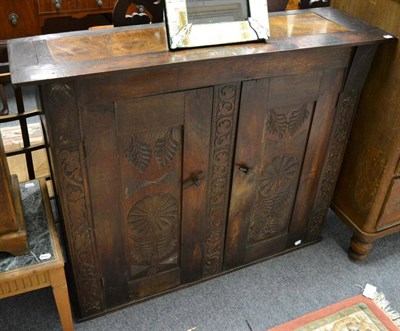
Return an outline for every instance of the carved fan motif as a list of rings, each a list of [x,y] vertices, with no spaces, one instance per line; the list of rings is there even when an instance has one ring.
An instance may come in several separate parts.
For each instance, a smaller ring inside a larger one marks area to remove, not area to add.
[[[259,180],[257,199],[255,204],[251,213],[249,233],[249,241],[253,243],[267,239],[270,235],[281,232],[285,227],[287,220],[285,214],[285,207],[291,195],[292,190],[296,184],[296,175],[299,168],[299,164],[297,158],[292,155],[287,154],[276,157],[264,167]]]
[[[292,137],[299,130],[304,123],[308,117],[310,112],[308,110],[306,105],[303,105],[300,109],[293,111],[290,117],[288,124],[288,129]]]
[[[155,155],[156,161],[157,161],[161,168],[170,163],[173,159],[179,147],[179,142],[173,138],[173,130],[174,129],[170,128],[164,137],[160,138],[156,141],[155,148]]]
[[[303,105],[300,109],[295,110],[287,115],[288,114],[280,114],[275,112],[272,108],[266,120],[266,125],[267,131],[271,134],[276,136],[281,140],[288,132],[292,138],[303,125],[307,119],[310,113],[307,107],[307,105]]]
[[[152,152],[149,144],[140,141],[136,135],[133,135],[131,144],[129,148],[126,152],[126,156],[129,162],[129,163],[133,164],[136,168],[142,172],[144,172],[148,166],[150,162],[152,156]]]
[[[165,259],[177,252],[178,238],[178,206],[176,198],[169,194],[155,194],[157,195],[148,196],[139,201],[133,206],[128,215],[129,229],[129,236],[131,243],[131,262],[136,265],[143,265],[154,266],[161,263]]]
[[[287,120],[285,115],[283,114],[278,114],[272,109],[267,120],[267,128],[268,132],[279,137],[281,139],[282,139],[286,132],[287,128]]]

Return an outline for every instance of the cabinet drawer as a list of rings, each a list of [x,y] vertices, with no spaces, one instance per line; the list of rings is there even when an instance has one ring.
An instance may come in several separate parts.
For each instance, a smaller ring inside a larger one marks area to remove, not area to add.
[[[38,10],[36,1],[16,0],[11,1],[9,0],[0,0],[0,20],[1,24],[0,35],[0,40],[15,38],[39,34],[40,30],[37,14]]]
[[[377,227],[378,230],[382,230],[391,226],[395,225],[400,224],[400,177],[393,179],[383,208],[381,214]]]
[[[80,0],[39,0],[39,8],[41,13],[44,13],[55,12],[53,13],[80,9],[79,8],[80,4]]]
[[[113,0],[81,0],[79,3],[79,9],[83,10],[86,9],[97,10],[113,8],[114,2]]]

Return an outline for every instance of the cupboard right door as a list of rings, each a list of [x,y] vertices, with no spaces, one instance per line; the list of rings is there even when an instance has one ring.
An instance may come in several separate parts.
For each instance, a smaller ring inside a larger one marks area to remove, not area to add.
[[[318,179],[323,164],[335,114],[336,103],[343,76],[343,72],[337,70],[313,72],[301,75],[270,78],[243,82],[242,91],[230,206],[225,249],[224,270],[229,269],[276,254],[300,244],[304,239],[308,213],[310,212],[318,183]]]

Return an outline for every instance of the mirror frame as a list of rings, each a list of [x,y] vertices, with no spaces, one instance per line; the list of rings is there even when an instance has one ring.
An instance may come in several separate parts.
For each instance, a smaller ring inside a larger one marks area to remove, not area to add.
[[[263,40],[266,42],[270,35],[269,18],[267,0],[247,0],[249,16],[247,20],[241,21],[213,23],[197,24],[189,23],[187,11],[186,0],[165,0],[165,20],[169,50],[175,50],[236,43],[240,43]]]

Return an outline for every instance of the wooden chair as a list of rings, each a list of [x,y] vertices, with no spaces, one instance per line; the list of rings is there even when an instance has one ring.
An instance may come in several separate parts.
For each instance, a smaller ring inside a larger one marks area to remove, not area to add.
[[[35,180],[25,184],[26,193],[30,198],[34,194],[39,195],[43,198],[38,200],[40,205],[30,218],[26,217],[27,221],[27,228],[31,251],[22,257],[6,255],[2,254],[0,258],[0,299],[51,286],[53,291],[62,326],[64,331],[69,331],[73,330],[73,323],[68,292],[64,268],[64,260],[59,242],[53,221],[50,203],[48,198],[45,180]]]
[[[115,27],[122,26],[142,24],[155,23],[163,22],[163,0],[158,0],[154,1],[150,0],[118,0],[115,4],[113,12],[113,24]]]
[[[157,23],[163,22],[163,0],[158,0],[154,1],[148,0],[118,0],[114,6],[113,13],[112,17],[113,25],[98,26],[90,27],[89,30],[101,29],[115,27],[144,24]]]

